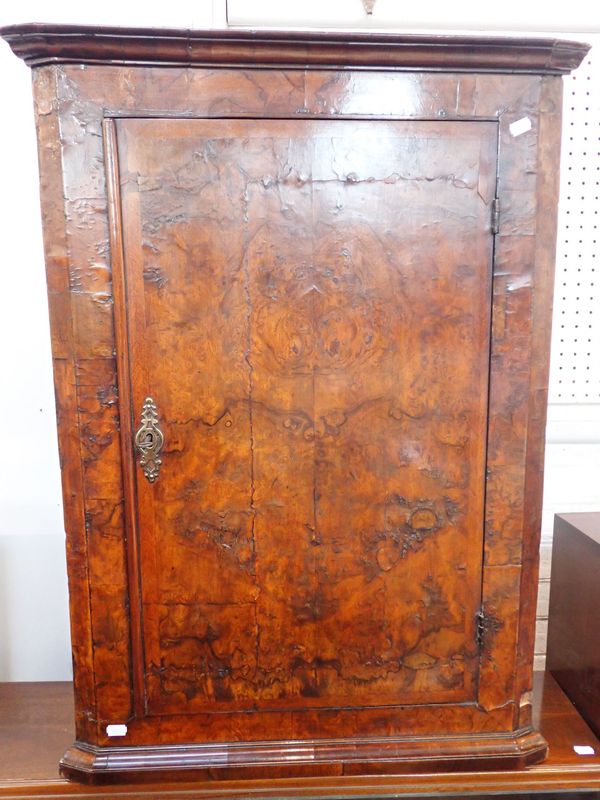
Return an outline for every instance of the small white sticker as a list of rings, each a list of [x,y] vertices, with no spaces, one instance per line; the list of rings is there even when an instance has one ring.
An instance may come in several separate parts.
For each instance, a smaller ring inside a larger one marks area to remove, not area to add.
[[[516,137],[525,133],[532,129],[532,125],[531,121],[528,117],[524,117],[510,124],[509,129],[512,136]]]
[[[119,737],[126,736],[128,728],[126,724],[109,724],[106,728],[106,734],[110,737]]]
[[[593,747],[580,745],[576,745],[572,747],[578,755],[595,755],[595,751]]]

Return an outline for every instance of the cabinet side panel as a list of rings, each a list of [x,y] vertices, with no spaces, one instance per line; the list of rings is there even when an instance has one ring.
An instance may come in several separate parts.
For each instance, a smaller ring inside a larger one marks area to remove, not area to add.
[[[121,458],[111,270],[102,136],[102,108],[79,97],[74,84],[62,85],[60,68],[52,68],[53,100],[36,88],[46,252],[56,375],[66,374],[68,383],[57,386],[65,502],[77,718],[86,719],[85,741],[96,741],[96,725],[127,722],[131,715],[131,664]],[[43,82],[43,71],[36,71],[35,84]],[[50,142],[51,156],[45,153],[46,141]],[[63,442],[71,443],[68,452]]]
[[[539,124],[538,109],[541,79],[533,76],[528,86],[522,85],[517,96],[512,96],[500,114],[499,124],[497,193],[500,209],[495,245],[488,443],[487,459],[485,558],[482,604],[482,636],[484,643],[480,672],[480,705],[488,710],[512,704],[514,717],[518,706],[515,684],[521,580],[520,571],[523,556],[525,485],[527,454],[526,449],[534,283],[533,279],[535,246],[537,139]],[[501,90],[495,77],[490,82],[477,75],[478,97],[484,88],[492,95]],[[512,122],[527,118],[530,128],[521,135],[513,135]]]
[[[49,305],[60,458],[69,582],[71,634],[76,702],[76,738],[89,740],[94,738],[95,701],[86,527],[83,500],[83,477],[80,459],[80,440],[73,321],[69,284],[69,250],[67,238],[62,176],[62,164],[55,67],[46,67],[33,71],[33,86],[37,133],[44,245]]]
[[[557,210],[560,172],[558,168],[560,156],[562,96],[562,79],[558,77],[544,77],[541,88],[537,161],[537,194],[533,318],[525,490],[523,562],[521,581],[521,613],[518,649],[517,695],[520,699],[520,712],[519,725],[529,724],[531,717],[531,697],[540,541],[546,420],[552,311],[556,245]]]

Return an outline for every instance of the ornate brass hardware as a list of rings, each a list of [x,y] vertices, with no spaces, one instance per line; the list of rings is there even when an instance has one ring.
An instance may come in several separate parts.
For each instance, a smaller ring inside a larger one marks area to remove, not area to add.
[[[135,446],[140,456],[140,465],[146,477],[150,483],[154,483],[159,473],[162,462],[159,455],[164,443],[164,436],[158,425],[158,414],[156,405],[152,397],[147,397],[144,402],[141,415],[141,425],[134,437]]]

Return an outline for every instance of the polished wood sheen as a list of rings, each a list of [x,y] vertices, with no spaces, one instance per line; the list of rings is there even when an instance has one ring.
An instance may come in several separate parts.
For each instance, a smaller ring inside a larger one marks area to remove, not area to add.
[[[165,438],[164,465],[156,484],[138,480],[140,547],[147,712],[246,712],[235,725],[253,725],[248,714],[272,709],[261,721],[262,736],[277,739],[282,711],[292,709],[307,736],[318,736],[323,729],[308,709],[353,707],[350,720],[340,711],[336,734],[351,734],[361,722],[363,707],[474,700],[479,656],[474,643],[480,588],[492,245],[488,212],[495,186],[496,129],[493,123],[194,120],[119,120],[116,124],[126,277],[133,409],[141,409],[146,394],[153,393]],[[463,238],[465,213],[472,218],[470,239]]]
[[[76,742],[62,758],[62,774],[90,782],[147,778],[157,771],[221,779],[439,771],[467,765],[490,769],[521,766],[543,760],[548,747],[532,721],[531,689],[561,107],[560,73],[585,54],[585,46],[542,41],[467,47],[465,39],[283,34],[228,34],[20,26],[3,34],[34,67],[44,227],[66,516],[75,681]],[[510,124],[526,116],[532,129],[516,137]],[[126,736],[113,737],[111,725],[126,726]]]
[[[136,29],[113,27],[26,24],[3,27],[0,33],[10,44],[14,52],[32,66],[60,63],[180,64],[201,64],[261,66],[297,66],[303,69],[310,65],[365,69],[382,67],[394,69],[489,71],[510,73],[565,74],[577,67],[589,48],[581,42],[541,38],[410,35],[378,33],[353,33],[281,31]]]
[[[555,516],[553,544],[547,655],[547,663],[554,677],[596,734],[600,734],[600,622],[598,616],[600,605],[600,513],[581,512]]]
[[[73,705],[71,684],[63,683],[0,684],[0,793],[1,797],[129,798],[153,800],[197,798],[330,798],[343,796],[349,798],[384,798],[421,795],[442,795],[447,798],[470,796],[530,796],[539,793],[554,797],[556,793],[570,792],[569,796],[594,796],[600,789],[600,743],[549,674],[537,673],[534,682],[533,704],[534,718],[549,745],[549,757],[544,763],[520,770],[461,771],[454,766],[450,772],[338,777],[311,777],[242,781],[222,781],[194,782],[170,781],[163,773],[153,781],[135,785],[100,787],[80,785],[59,777],[56,766],[58,757],[73,737]],[[592,748],[593,755],[577,755],[574,745]]]

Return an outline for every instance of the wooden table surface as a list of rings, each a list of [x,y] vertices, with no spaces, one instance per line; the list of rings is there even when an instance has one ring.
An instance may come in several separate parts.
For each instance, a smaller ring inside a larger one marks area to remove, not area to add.
[[[57,767],[60,756],[73,739],[73,712],[71,683],[0,683],[0,797],[40,798],[50,797],[144,798],[148,800],[179,800],[185,798],[311,798],[381,798],[405,795],[442,793],[449,796],[471,794],[504,794],[565,791],[600,792],[600,743],[549,674],[537,673],[535,683],[535,706],[542,732],[550,744],[550,755],[545,763],[519,771],[461,772],[413,775],[285,779],[278,780],[177,783],[154,782],[134,785],[89,787],[67,782],[59,777]],[[578,755],[573,746],[587,746],[593,749],[594,755]]]

